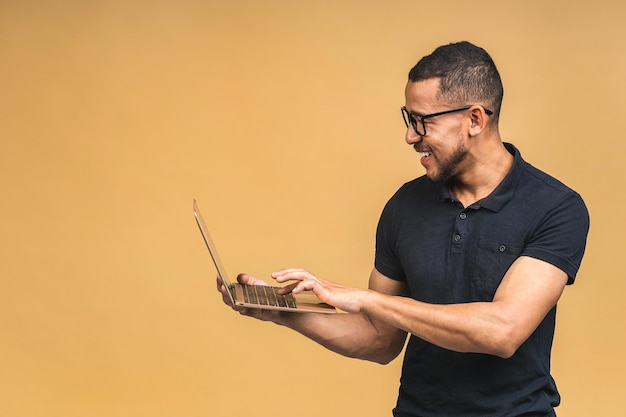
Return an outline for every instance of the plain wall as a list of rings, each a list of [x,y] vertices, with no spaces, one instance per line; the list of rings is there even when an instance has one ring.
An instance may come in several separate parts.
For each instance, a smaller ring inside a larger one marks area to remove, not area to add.
[[[215,290],[215,272],[192,217],[192,199],[197,197],[232,275],[244,271],[264,278],[277,268],[297,266],[350,286],[365,287],[373,263],[375,226],[384,203],[402,183],[423,174],[417,155],[405,143],[401,109],[407,72],[418,59],[440,44],[466,39],[488,49],[499,67],[506,89],[500,128],[503,138],[518,146],[526,160],[576,189],[588,203],[592,224],[586,255],[575,285],[567,288],[559,304],[552,368],[563,398],[559,417],[624,416],[626,282],[622,269],[626,229],[620,212],[624,204],[626,60],[626,4],[608,0],[585,2],[531,0],[522,2],[342,1],[233,0],[225,1],[0,0],[0,416],[340,416],[389,417],[397,392],[401,360],[382,366],[338,356],[283,328],[242,317],[224,306]]]

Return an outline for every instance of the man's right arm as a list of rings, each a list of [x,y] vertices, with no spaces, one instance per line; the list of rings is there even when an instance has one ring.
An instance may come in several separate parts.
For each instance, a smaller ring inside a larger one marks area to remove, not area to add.
[[[399,355],[405,343],[407,333],[370,317],[365,314],[347,314],[341,313],[329,315],[325,314],[280,312],[268,310],[240,308],[236,308],[241,314],[272,322],[293,329],[330,350],[344,356],[366,360],[383,364],[388,363]],[[392,295],[405,295],[407,291],[405,283],[392,280],[384,276],[374,269],[370,276],[369,289],[382,293]],[[264,282],[248,275],[240,275],[237,280],[243,284],[260,284]],[[219,288],[222,293],[225,289]]]

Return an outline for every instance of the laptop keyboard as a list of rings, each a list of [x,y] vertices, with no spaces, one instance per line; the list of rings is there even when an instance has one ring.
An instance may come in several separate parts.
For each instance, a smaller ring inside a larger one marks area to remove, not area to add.
[[[296,300],[292,294],[278,294],[278,291],[281,287],[258,285],[242,285],[245,302],[253,304],[281,307],[296,308]]]

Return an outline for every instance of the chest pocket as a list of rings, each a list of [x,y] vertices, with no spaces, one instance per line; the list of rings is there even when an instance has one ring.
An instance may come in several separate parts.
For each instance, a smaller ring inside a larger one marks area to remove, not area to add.
[[[476,257],[474,265],[474,272],[472,275],[472,283],[475,297],[480,301],[491,301],[497,289],[505,274],[514,261],[518,258],[522,250],[522,245],[508,242],[495,240],[488,237],[481,237],[478,242]]]

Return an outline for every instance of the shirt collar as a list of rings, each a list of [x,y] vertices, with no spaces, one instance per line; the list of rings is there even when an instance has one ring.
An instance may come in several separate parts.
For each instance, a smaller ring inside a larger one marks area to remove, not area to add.
[[[523,172],[525,163],[516,147],[509,143],[504,143],[505,148],[514,156],[513,164],[509,172],[492,193],[483,199],[471,205],[470,208],[485,208],[495,212],[500,211],[508,202],[512,197],[517,184]],[[450,193],[448,184],[439,184],[440,189],[439,194],[440,201],[457,201]]]

